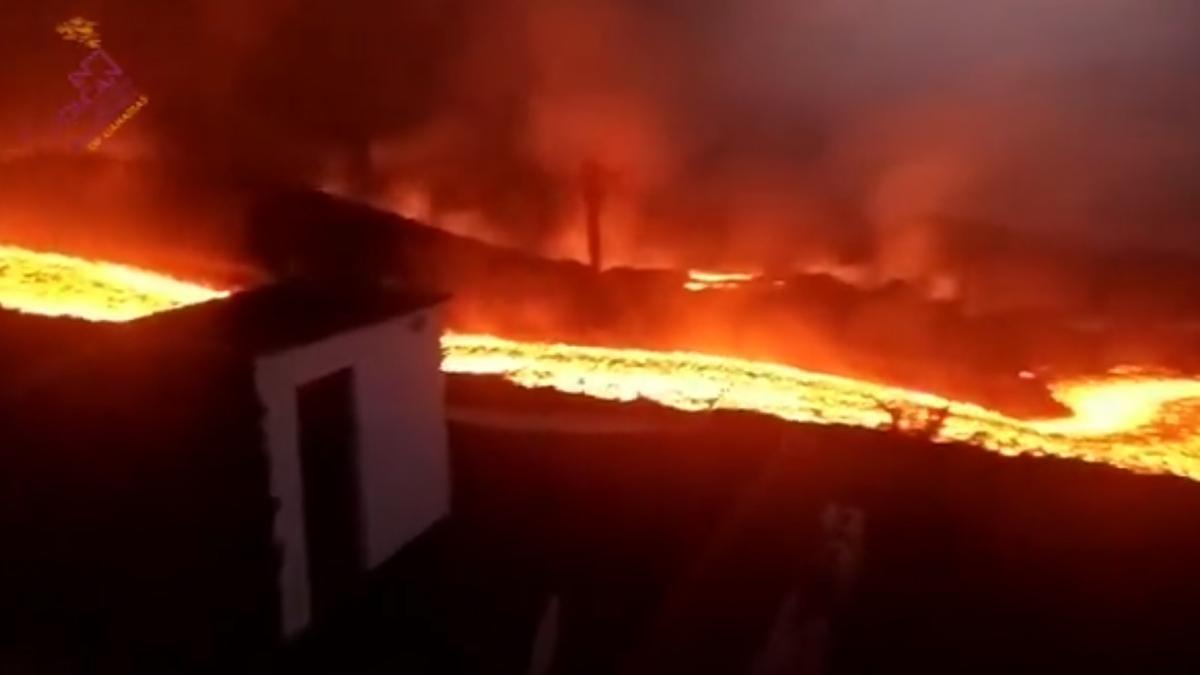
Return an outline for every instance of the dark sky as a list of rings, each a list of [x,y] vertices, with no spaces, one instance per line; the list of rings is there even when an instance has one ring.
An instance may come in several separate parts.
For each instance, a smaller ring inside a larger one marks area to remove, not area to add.
[[[551,242],[577,217],[576,180],[581,162],[597,158],[616,174],[612,213],[631,252],[677,247],[699,256],[724,254],[782,262],[845,252],[867,235],[877,247],[902,250],[940,239],[939,220],[948,219],[1099,241],[1200,249],[1200,4],[1192,0],[745,0],[727,2],[603,0],[407,0],[399,2],[312,0],[7,0],[0,11],[0,78],[3,139],[46,118],[70,95],[64,75],[81,52],[57,39],[53,24],[75,14],[99,20],[106,47],[154,102],[122,137],[168,162],[225,172],[267,173],[317,183],[331,180],[390,198],[419,191],[437,212],[523,242]]]

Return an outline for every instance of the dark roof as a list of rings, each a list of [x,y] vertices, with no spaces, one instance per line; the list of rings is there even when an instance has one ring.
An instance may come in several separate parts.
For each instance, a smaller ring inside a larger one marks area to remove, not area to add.
[[[224,346],[250,354],[270,353],[322,339],[347,330],[382,322],[395,317],[411,314],[445,302],[447,295],[349,282],[290,281],[237,293],[226,299],[212,301],[154,315],[116,327],[116,332],[131,332],[194,344],[200,342],[215,346]]]
[[[111,360],[125,363],[134,370],[166,361],[203,364],[200,352],[222,352],[242,358],[274,352],[326,338],[337,333],[407,315],[442,303],[448,296],[372,285],[295,281],[248,290],[226,298],[161,313],[126,323],[91,322],[78,319],[36,316],[0,309],[0,371],[6,376],[0,390],[0,400],[17,394],[38,382],[61,386],[90,362]]]

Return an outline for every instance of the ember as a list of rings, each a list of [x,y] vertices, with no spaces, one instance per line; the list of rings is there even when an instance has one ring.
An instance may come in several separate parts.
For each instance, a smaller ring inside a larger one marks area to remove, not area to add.
[[[0,246],[0,307],[27,313],[49,316],[68,316],[94,321],[126,321],[180,307],[227,296],[228,292],[174,279],[165,275],[109,262],[92,261],[60,254],[39,252],[11,246]]]
[[[913,421],[940,442],[962,441],[1010,456],[1022,454],[1049,455],[1108,464],[1138,473],[1172,474],[1200,481],[1200,379],[1168,377],[1123,371],[1096,378],[1060,381],[1051,385],[1052,394],[1075,413],[1070,417],[1046,420],[1020,420],[971,403],[949,400],[935,395],[774,364],[684,352],[665,352],[517,342],[484,335],[449,334],[443,338],[445,372],[500,375],[525,388],[543,387],[615,401],[631,401],[642,397],[682,411],[725,410],[754,411],[802,423],[837,424],[880,429]],[[930,419],[940,419],[940,424],[922,427]]]

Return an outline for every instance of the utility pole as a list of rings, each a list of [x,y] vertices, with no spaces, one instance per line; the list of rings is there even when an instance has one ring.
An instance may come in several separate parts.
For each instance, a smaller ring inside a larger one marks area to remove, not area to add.
[[[582,167],[582,183],[588,244],[589,263],[595,272],[603,271],[601,227],[603,211],[607,196],[607,189],[611,174],[593,160],[587,160]]]

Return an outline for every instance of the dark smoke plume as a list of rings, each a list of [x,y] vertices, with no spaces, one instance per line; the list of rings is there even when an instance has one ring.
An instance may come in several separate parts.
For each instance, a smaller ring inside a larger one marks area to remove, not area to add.
[[[960,285],[963,251],[986,249],[1003,232],[1095,245],[1200,249],[1200,5],[1191,0],[743,0],[718,4],[679,0],[409,0],[398,2],[311,0],[9,0],[0,11],[1,139],[46,119],[65,95],[65,71],[77,56],[52,33],[57,20],[80,14],[100,21],[106,46],[153,100],[150,109],[108,148],[147,156],[195,175],[250,175],[311,184],[369,200],[454,230],[552,254],[582,257],[585,249],[579,181],[581,166],[595,162],[610,172],[606,251],[617,263],[718,265],[781,269],[866,264],[873,276]]]

